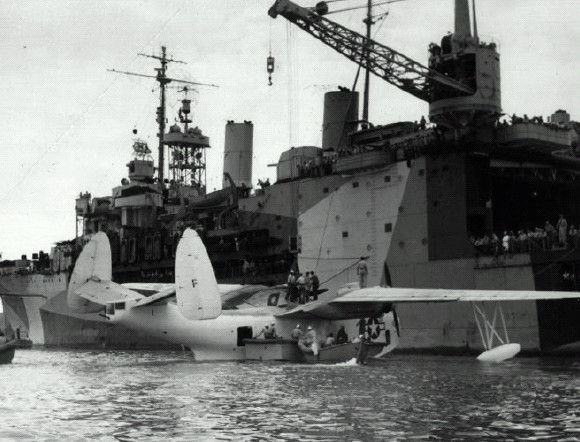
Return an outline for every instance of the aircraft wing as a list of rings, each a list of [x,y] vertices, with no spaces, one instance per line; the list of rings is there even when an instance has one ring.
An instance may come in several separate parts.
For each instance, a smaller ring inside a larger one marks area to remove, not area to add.
[[[169,301],[176,296],[176,292],[174,284],[168,284],[166,288],[150,296],[144,297],[137,300],[133,308],[146,306],[147,305],[156,305],[165,304]]]
[[[379,302],[402,303],[425,302],[467,302],[500,301],[541,300],[573,299],[580,298],[580,293],[576,292],[544,291],[488,290],[439,289],[392,288],[378,287],[370,287],[372,288],[357,289],[331,300],[329,304],[334,305],[375,303]]]
[[[342,304],[335,304],[334,299],[330,301],[320,300],[301,305],[284,312],[275,314],[276,318],[289,319],[310,319],[314,318],[332,320],[338,320],[357,319],[363,317],[377,317],[389,311],[391,307],[391,301],[375,300],[369,300],[361,302],[356,301]]]
[[[580,299],[580,293],[574,292],[544,291],[481,290],[443,289],[429,289],[370,287],[372,288],[356,289],[339,295],[328,301],[321,300],[298,306],[290,310],[274,315],[279,318],[290,319],[298,319],[321,318],[331,320],[353,319],[364,317],[376,317],[391,310],[392,304],[426,302],[471,302],[494,301],[545,300],[570,299]]]
[[[104,305],[108,303],[121,302],[143,298],[143,295],[136,292],[111,281],[100,281],[90,280],[75,289],[75,294],[89,301],[102,305]]]
[[[164,304],[176,298],[176,293],[175,284],[161,284],[139,283],[129,283],[122,285],[143,294],[154,289],[160,289],[151,295],[142,298],[137,301],[134,307],[139,307]],[[230,298],[242,292],[243,293],[248,292],[251,294],[259,290],[262,290],[268,288],[265,286],[249,286],[231,284],[227,285],[218,285],[222,298],[222,304],[227,300],[224,298]]]
[[[170,288],[174,288],[174,284],[164,283],[125,283],[121,286],[137,292],[146,296],[148,296],[159,292],[164,291]]]

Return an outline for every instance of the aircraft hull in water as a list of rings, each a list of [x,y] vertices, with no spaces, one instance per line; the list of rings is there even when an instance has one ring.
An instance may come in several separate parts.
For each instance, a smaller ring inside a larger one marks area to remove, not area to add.
[[[63,273],[57,275],[23,275],[0,278],[0,289],[2,293],[2,302],[7,328],[6,332],[7,336],[16,338],[18,333],[23,338],[28,338],[36,346],[79,348],[177,348],[177,346],[143,333],[130,330],[120,324],[112,324],[99,314],[79,314],[72,311],[67,304],[67,275]]]

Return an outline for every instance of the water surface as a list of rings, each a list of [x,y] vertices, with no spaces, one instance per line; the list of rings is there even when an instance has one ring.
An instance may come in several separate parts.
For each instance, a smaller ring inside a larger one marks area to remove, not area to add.
[[[580,440],[580,361],[576,359],[543,359],[521,358],[499,365],[485,365],[469,357],[395,356],[380,366],[361,366],[341,364],[331,366],[272,363],[196,363],[187,353],[162,352],[20,350],[11,365],[0,366],[0,440],[234,440],[239,441],[270,440],[333,441],[418,440]]]

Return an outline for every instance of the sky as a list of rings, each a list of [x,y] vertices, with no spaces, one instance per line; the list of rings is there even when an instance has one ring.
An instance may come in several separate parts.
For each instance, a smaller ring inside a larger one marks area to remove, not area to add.
[[[75,237],[75,197],[88,190],[93,196],[108,196],[127,174],[126,164],[131,158],[134,128],[147,141],[157,157],[155,115],[159,92],[154,80],[109,73],[107,68],[153,75],[158,63],[137,53],[158,54],[164,44],[172,57],[188,64],[170,64],[167,75],[191,81],[217,84],[220,88],[198,87],[193,96],[193,120],[212,141],[207,157],[208,190],[221,187],[225,125],[228,120],[254,122],[253,182],[267,178],[275,182],[275,168],[270,167],[289,146],[321,145],[323,94],[343,85],[351,88],[358,66],[296,27],[290,27],[284,18],[271,19],[266,13],[274,0],[50,0],[26,0],[0,3],[0,57],[2,61],[0,197],[0,251],[7,260],[42,250],[49,251],[54,242]],[[576,46],[580,38],[580,0],[479,0],[477,7],[479,33],[483,40],[498,43],[502,61],[502,106],[505,114],[549,115],[558,109],[566,109],[575,120],[580,120],[580,52]],[[376,8],[389,14],[375,28],[375,39],[426,65],[427,47],[453,29],[453,0],[408,0]],[[418,119],[429,112],[427,104],[374,77],[371,88],[370,120],[376,124]],[[363,11],[352,11],[327,17],[362,33]],[[169,89],[168,117],[171,124],[181,103],[178,89]],[[267,84],[266,61],[270,49],[276,61],[272,87]],[[365,4],[364,0],[344,0],[330,5],[332,9]],[[314,5],[300,0],[302,6]]]

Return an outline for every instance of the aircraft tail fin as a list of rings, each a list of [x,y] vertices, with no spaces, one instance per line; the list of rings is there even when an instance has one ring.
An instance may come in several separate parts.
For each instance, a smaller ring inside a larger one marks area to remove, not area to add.
[[[197,233],[191,229],[186,229],[178,245],[175,261],[175,283],[177,303],[182,314],[187,318],[193,320],[216,319],[221,313],[221,296],[212,266],[205,248]]]
[[[103,307],[80,296],[75,291],[89,280],[104,281],[110,281],[112,278],[112,264],[110,244],[108,238],[104,232],[98,232],[83,249],[77,260],[68,286],[67,303],[70,308],[78,312],[87,313],[92,313],[100,311]]]

